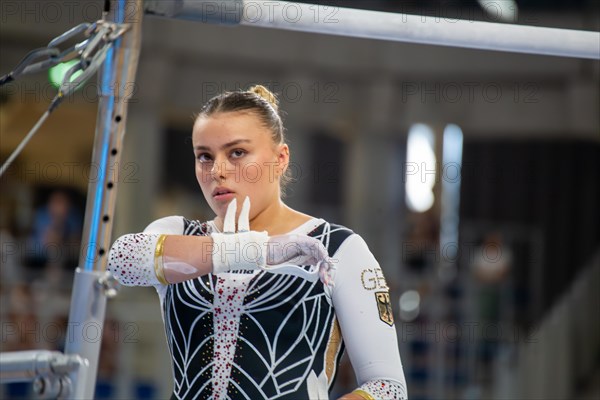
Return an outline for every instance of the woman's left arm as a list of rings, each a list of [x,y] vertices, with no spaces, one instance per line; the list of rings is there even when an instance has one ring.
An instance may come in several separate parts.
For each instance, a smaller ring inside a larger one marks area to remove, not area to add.
[[[388,287],[380,267],[364,240],[358,235],[354,234],[344,241],[334,256],[336,268],[335,285],[332,291],[332,299],[349,357],[354,369],[359,387],[353,392],[341,398],[345,400],[358,399],[386,399],[402,400],[407,399],[406,385],[398,347],[397,334],[395,329]]]

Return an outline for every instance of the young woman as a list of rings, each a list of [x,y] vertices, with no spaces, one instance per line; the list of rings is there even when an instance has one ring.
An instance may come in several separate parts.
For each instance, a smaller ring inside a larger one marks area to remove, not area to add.
[[[376,260],[361,237],[344,227],[293,210],[282,201],[281,195],[290,156],[275,96],[261,85],[247,91],[227,92],[209,100],[199,113],[193,128],[193,149],[196,160],[196,177],[206,200],[217,216],[211,221],[203,222],[172,216],[156,220],[141,233],[122,236],[111,247],[108,267],[122,284],[155,286],[160,297],[168,342],[173,362],[174,388],[173,399],[327,399],[341,355],[347,349],[359,387],[341,399],[405,399],[407,394],[389,298],[389,290]]]

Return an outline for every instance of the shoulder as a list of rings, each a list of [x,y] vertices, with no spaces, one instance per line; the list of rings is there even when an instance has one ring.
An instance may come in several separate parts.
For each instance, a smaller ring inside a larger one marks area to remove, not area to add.
[[[308,235],[321,240],[327,249],[330,256],[334,255],[345,246],[347,242],[351,241],[352,237],[360,237],[350,229],[342,225],[341,225],[324,221],[312,231]]]
[[[182,216],[168,216],[156,220],[151,223],[144,229],[144,233],[170,234],[177,235],[204,235],[209,234],[212,228],[210,226],[207,222],[203,222],[196,220],[190,220]]]
[[[168,216],[156,220],[151,223],[144,229],[144,233],[169,234],[183,234],[184,221],[184,217],[180,216]]]

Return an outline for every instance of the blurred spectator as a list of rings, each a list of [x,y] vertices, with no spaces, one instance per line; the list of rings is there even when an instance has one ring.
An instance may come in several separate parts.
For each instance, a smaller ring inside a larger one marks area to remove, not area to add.
[[[404,260],[411,270],[418,273],[422,273],[429,268],[435,265],[438,251],[439,241],[439,217],[435,210],[431,209],[422,213],[407,213],[407,228],[406,241],[403,245],[403,256]]]
[[[513,256],[510,247],[505,244],[502,235],[497,232],[493,232],[486,235],[480,248],[475,251],[472,263],[473,272],[478,281],[485,284],[494,284],[501,283],[506,277],[510,268]]]
[[[48,201],[36,210],[32,227],[32,231],[27,244],[27,249],[24,262],[34,274],[43,268],[45,273],[42,279],[53,286],[65,284],[70,285],[69,277],[64,275],[65,270],[73,271],[77,266],[82,226],[82,218],[80,212],[74,205],[72,195],[65,189],[54,189],[48,196]]]
[[[75,206],[73,194],[66,188],[35,189],[41,193],[48,192],[43,203],[36,211],[31,208],[32,201],[31,190],[15,187],[10,192],[12,202],[5,199],[2,205],[0,225],[0,298],[1,302],[0,313],[3,325],[0,351],[6,352],[40,349],[61,350],[63,346],[62,339],[66,318],[71,281],[65,271],[74,269],[78,258],[82,224],[82,217],[79,208]],[[0,397],[13,398],[31,398],[31,383],[7,385],[0,389]],[[32,226],[29,235],[23,230],[28,226]],[[27,194],[30,196],[19,196],[14,193]],[[22,229],[10,229],[13,225]]]
[[[476,249],[472,259],[471,268],[475,278],[478,283],[477,294],[478,315],[476,319],[481,323],[484,333],[489,327],[496,331],[500,323],[505,319],[507,312],[506,308],[511,306],[507,301],[509,274],[513,258],[513,252],[505,242],[501,234],[497,232],[491,232],[486,234],[480,247]],[[483,382],[488,383],[492,379],[491,365],[498,351],[502,337],[484,335],[478,346],[479,358],[482,367],[478,371]]]

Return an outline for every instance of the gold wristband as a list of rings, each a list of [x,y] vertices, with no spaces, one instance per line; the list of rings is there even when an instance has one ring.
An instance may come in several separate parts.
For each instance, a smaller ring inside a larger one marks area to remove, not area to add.
[[[361,389],[357,389],[352,392],[353,393],[367,400],[375,400],[375,399],[372,395],[365,391]]]
[[[158,280],[162,284],[167,285],[170,283],[166,279],[164,273],[163,256],[164,246],[164,242],[167,236],[164,234],[159,237],[155,249],[154,262],[154,266],[155,274]]]

